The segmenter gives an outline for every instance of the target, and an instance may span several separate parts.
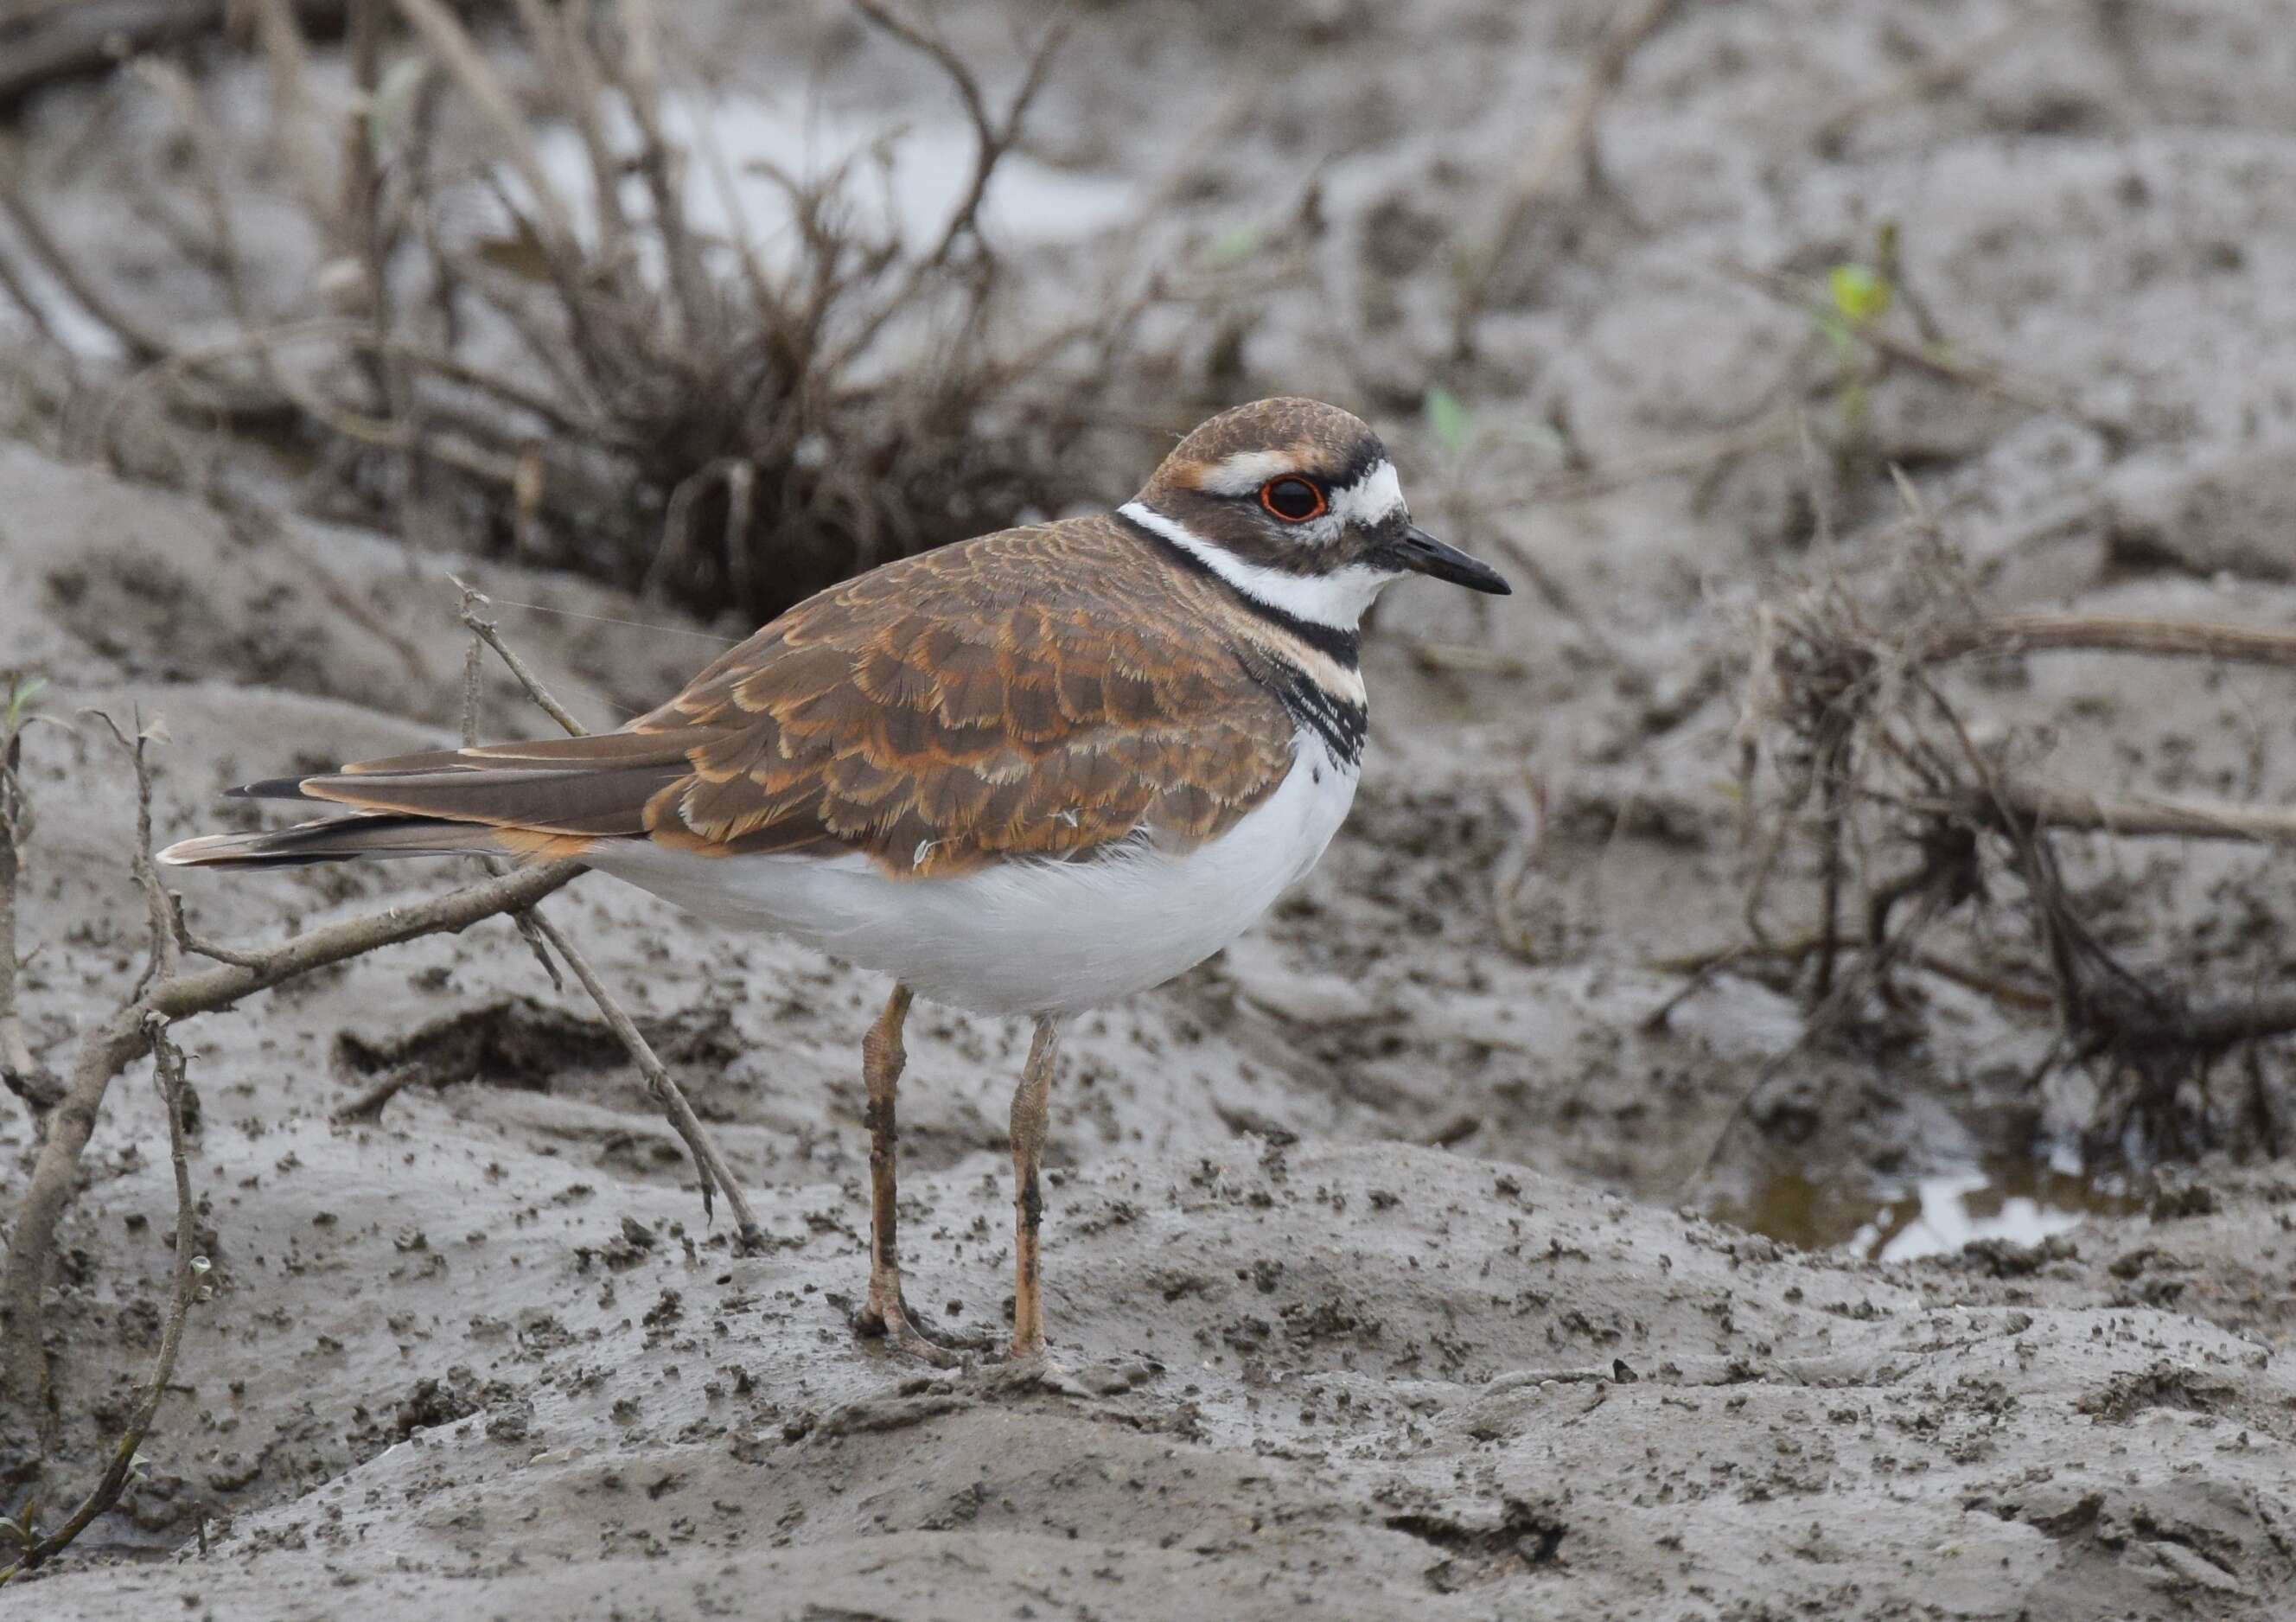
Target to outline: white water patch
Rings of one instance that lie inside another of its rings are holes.
[[[801,246],[783,176],[802,185],[821,182],[847,164],[844,202],[865,233],[892,231],[909,252],[928,251],[955,217],[971,186],[977,144],[971,125],[955,118],[933,118],[888,128],[882,114],[840,113],[799,96],[783,102],[666,88],[660,112],[665,141],[688,152],[682,193],[688,226],[701,235],[749,244],[770,270],[783,271],[794,263]],[[1141,201],[1137,182],[1117,175],[1062,170],[1015,151],[1000,160],[979,212],[983,231],[1004,247],[1046,245],[1086,239],[1125,218]],[[587,150],[572,127],[554,125],[537,133],[542,165],[586,243],[596,243],[595,185]],[[600,108],[605,139],[615,154],[626,156],[640,149],[636,124],[618,100]],[[652,204],[644,179],[633,171],[620,182],[621,206],[634,221],[651,218]],[[526,208],[533,199],[507,167],[500,174],[506,192]],[[642,243],[649,273],[659,273],[658,243]]]
[[[2046,1164],[2000,1159],[1915,1179],[1849,1239],[1844,1247],[1857,1256],[1888,1263],[1956,1253],[1972,1242],[1996,1238],[2028,1247],[2079,1227],[2090,1214],[2123,1208],[2126,1193],[2087,1182],[2078,1156],[2061,1147]]]

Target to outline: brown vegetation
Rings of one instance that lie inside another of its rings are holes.
[[[1747,945],[1669,966],[1703,976],[1726,963],[1767,957],[1806,965],[1810,1020],[1796,1049],[1835,1035],[1878,1006],[1904,1008],[1890,977],[1908,967],[1956,981],[2011,1010],[2047,1013],[2058,1035],[2032,1086],[2059,1065],[2088,1067],[2099,1082],[2101,1107],[2086,1134],[2090,1163],[2189,1155],[2229,1143],[2277,1155],[2284,1133],[2267,1088],[2257,1045],[2296,1032],[2296,997],[2220,995],[2177,968],[2175,950],[2152,950],[2142,965],[2108,944],[2090,902],[2068,878],[2060,843],[2070,835],[2296,844],[2296,815],[2281,807],[2096,791],[2054,779],[2031,763],[2032,740],[2012,736],[1979,740],[1942,677],[1956,663],[2070,651],[2296,667],[2296,635],[2204,622],[1988,612],[1958,557],[1909,489],[1908,561],[1874,594],[1854,593],[1833,566],[1830,538],[1821,538],[1816,580],[1761,608],[1753,629],[1738,731],[1747,836],[1756,853],[1746,902]],[[1936,927],[1958,908],[2003,904],[2021,920],[2031,947],[2012,961],[1975,962],[1938,945]],[[1816,926],[1781,940],[1767,928],[1769,885],[1788,844],[1813,846],[1820,881]],[[2210,1099],[2209,1079],[2226,1059],[2243,1060],[2247,1085],[2225,1106]]]
[[[936,239],[917,244],[867,214],[853,186],[865,152],[825,176],[778,175],[797,244],[786,264],[768,263],[746,225],[721,153],[684,146],[666,133],[667,20],[652,0],[560,10],[526,0],[514,12],[534,83],[516,87],[442,0],[363,0],[347,9],[357,103],[329,107],[318,95],[297,7],[273,0],[252,9],[276,93],[272,146],[291,155],[295,195],[325,254],[340,317],[283,319],[246,284],[225,197],[229,156],[198,85],[171,64],[146,60],[137,69],[184,126],[209,207],[194,254],[225,280],[237,330],[191,345],[99,287],[62,247],[20,171],[0,153],[0,205],[33,261],[105,328],[180,419],[320,457],[331,506],[436,546],[448,517],[469,548],[546,560],[703,608],[758,620],[857,570],[1069,504],[1092,491],[1072,457],[1128,345],[1133,309],[1116,300],[1086,325],[1029,323],[1015,307],[980,218],[996,170],[1014,145],[1061,40],[1057,26],[1039,35],[1001,105],[940,38],[873,0],[856,0],[858,14],[935,65],[962,108],[975,145],[967,189]],[[530,125],[555,119],[577,131],[588,171],[578,197],[547,168]],[[704,175],[735,218],[737,240],[720,240],[693,222],[688,187]],[[422,50],[383,74],[385,29],[394,16]],[[39,326],[47,317],[3,257],[0,283]],[[454,223],[489,216],[501,222],[475,239]]]

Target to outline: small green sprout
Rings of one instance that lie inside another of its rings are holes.
[[[1472,413],[1455,393],[1440,383],[1432,383],[1425,391],[1423,409],[1428,433],[1446,455],[1456,457],[1465,452],[1475,430]]]
[[[1835,311],[1853,326],[1863,326],[1881,318],[1891,306],[1895,292],[1893,283],[1881,269],[1858,262],[1842,262],[1833,267],[1828,275],[1828,288]]]
[[[0,712],[0,736],[9,736],[20,731],[29,714],[31,706],[49,685],[45,677],[29,676],[12,678],[9,687],[4,712]]]
[[[1234,268],[1252,258],[1262,246],[1263,234],[1259,226],[1252,225],[1239,225],[1221,231],[1212,238],[1204,250],[1205,261],[1214,269]]]
[[[419,89],[429,70],[430,63],[425,56],[416,53],[399,58],[385,71],[365,109],[369,147],[379,152],[397,144],[397,134],[406,123]]]

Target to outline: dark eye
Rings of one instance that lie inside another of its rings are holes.
[[[1301,523],[1321,516],[1326,510],[1325,498],[1320,488],[1304,478],[1287,476],[1269,481],[1259,491],[1260,503],[1267,511],[1287,522]]]

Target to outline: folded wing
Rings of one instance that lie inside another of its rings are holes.
[[[1156,560],[1109,520],[1005,532],[892,564],[808,601],[718,660],[673,700],[613,734],[406,754],[239,791],[330,801],[365,814],[276,834],[190,842],[164,854],[180,861],[332,860],[336,854],[472,848],[536,857],[577,854],[599,839],[644,839],[701,853],[861,851],[894,874],[943,875],[1014,854],[1076,859],[1140,836],[1183,849],[1216,836],[1270,794],[1292,766],[1293,723],[1242,655],[1213,633],[1199,583]]]

